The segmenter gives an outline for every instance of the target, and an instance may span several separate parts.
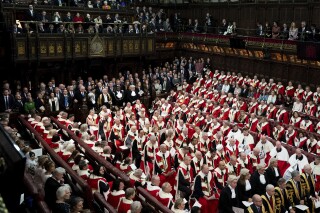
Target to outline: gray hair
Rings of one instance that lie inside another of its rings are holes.
[[[162,191],[166,191],[165,190],[169,185],[168,181],[167,183],[166,181],[164,184],[163,182],[161,189],[162,187]]]
[[[53,171],[53,175],[59,174],[63,174],[62,175],[66,173],[65,169],[61,167],[58,167]]]
[[[144,174],[142,173],[144,172],[140,169],[136,169],[134,172],[134,174],[135,176],[140,175]]]
[[[174,205],[174,209],[179,209],[179,206],[183,203],[183,199],[182,198],[178,198],[180,199],[177,199]]]
[[[71,187],[67,184],[64,185],[59,187],[56,192],[56,197],[58,200],[62,199],[65,195],[67,190],[69,190],[71,193]]]
[[[126,199],[130,198],[131,196],[135,194],[135,189],[133,188],[127,188],[125,191],[125,195]]]
[[[295,178],[296,176],[300,175],[300,172],[296,170],[291,173],[292,178]]]
[[[133,201],[135,202],[131,203],[131,208],[130,206],[131,212],[132,213],[139,213],[141,211],[142,207],[142,206],[140,202],[141,201]]]
[[[268,184],[266,187],[266,191],[273,189],[274,189],[274,186],[272,184]]]

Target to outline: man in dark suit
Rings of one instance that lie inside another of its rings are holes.
[[[311,30],[307,25],[305,21],[303,21],[301,22],[301,26],[298,30],[299,41],[300,40],[305,41],[309,40],[309,36],[311,35]]]
[[[80,87],[79,91],[76,92],[74,96],[74,104],[78,106],[79,107],[83,105],[84,100],[86,100],[87,92],[86,93],[85,88],[84,86],[80,86]]]
[[[33,9],[33,5],[30,4],[28,10],[26,12],[26,21],[32,21],[36,20],[37,17],[35,11]]]
[[[269,167],[267,168],[265,174],[268,181],[269,179],[269,184],[272,184],[273,186],[277,186],[277,183],[280,177],[281,177],[280,175],[280,171],[278,167],[278,162],[276,158],[271,158],[270,161]]]
[[[15,100],[14,107],[16,111],[22,114],[23,112],[24,114],[24,101],[22,99],[20,94],[18,94],[15,96]]]
[[[237,194],[236,188],[238,179],[236,176],[232,175],[229,175],[227,183],[229,184],[224,188],[223,188],[220,194],[219,204],[218,207],[220,213],[234,213],[232,207],[239,207],[239,198]]]
[[[246,85],[245,84],[241,90],[240,96],[246,98],[248,97],[248,93],[249,91]]]
[[[262,199],[260,195],[256,194],[252,197],[253,204],[252,204],[246,209],[246,213],[261,213],[265,212],[264,206],[262,204]]]
[[[45,200],[49,207],[51,208],[54,206],[57,199],[56,196],[56,192],[59,187],[63,185],[64,181],[63,176],[65,174],[65,170],[63,168],[59,167],[55,169],[52,175],[52,177],[50,177],[46,180],[44,189],[45,191]]]
[[[14,98],[10,93],[9,95],[9,90],[4,88],[3,93],[0,100],[0,112],[11,112],[14,107],[15,102]]]
[[[251,177],[250,181],[252,188],[252,192],[253,194],[257,194],[261,195],[265,193],[266,187],[268,182],[267,178],[264,173],[265,173],[265,165],[263,164],[258,164],[256,168],[256,170]]]
[[[163,78],[162,87],[162,92],[166,93],[170,91],[171,89],[171,83],[169,82],[167,77],[165,77]]]
[[[73,107],[73,103],[72,99],[68,93],[68,90],[66,89],[64,89],[63,93],[60,98],[59,101],[59,103],[60,109],[64,110],[68,110]]]

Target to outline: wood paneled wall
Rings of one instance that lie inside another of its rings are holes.
[[[286,22],[289,26],[292,21],[296,22],[297,26],[300,26],[300,22],[304,20],[309,24],[315,24],[320,27],[320,20],[319,16],[320,12],[320,3],[300,3],[268,4],[261,3],[255,4],[215,4],[213,3],[204,5],[198,4],[186,5],[173,7],[173,6],[165,8],[169,16],[176,12],[180,13],[182,18],[188,18],[197,19],[203,22],[206,13],[210,13],[213,19],[220,23],[223,18],[225,18],[230,21],[236,21],[239,28],[250,28],[255,29],[257,20],[262,23],[266,21],[272,22],[277,20],[281,25]],[[164,8],[160,4],[155,10],[158,8]]]

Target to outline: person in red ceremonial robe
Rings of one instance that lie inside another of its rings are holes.
[[[164,182],[161,188],[157,194],[156,197],[162,204],[170,209],[171,209],[172,205],[173,207],[174,202],[172,192],[171,194],[172,189],[172,185],[170,183],[166,182]]]
[[[249,121],[248,115],[246,114],[244,110],[241,110],[238,116],[237,120],[239,127],[243,127],[248,125]]]
[[[303,94],[303,100],[306,102],[308,102],[313,99],[313,92],[311,91],[309,86],[307,86]]]
[[[79,163],[79,171],[78,169],[77,173],[82,179],[87,180],[88,180],[90,173],[90,172],[87,162],[85,160],[81,160]]]
[[[285,89],[283,85],[282,86],[282,82],[279,81],[277,85],[277,94],[279,94],[283,96],[285,93]]]
[[[257,132],[257,126],[259,122],[259,121],[256,117],[255,113],[251,113],[250,115],[249,124],[248,122],[248,127],[250,131]]]
[[[294,130],[293,126],[289,126],[287,130],[285,132],[285,139],[286,143],[290,145],[294,145],[294,140],[297,134],[298,133]]]
[[[279,109],[276,114],[276,120],[281,123],[288,124],[289,124],[289,114],[286,110],[283,105],[280,105]]]
[[[139,128],[139,124],[137,120],[135,115],[133,114],[131,114],[128,121],[126,125],[126,131],[129,131],[130,130],[132,126],[134,126],[138,129]]]
[[[207,132],[203,132],[201,137],[200,138],[200,149],[203,154],[208,153],[206,152],[210,150],[212,146],[212,142],[210,140],[208,136],[208,133]]]
[[[266,115],[267,119],[273,119],[273,121],[276,117],[277,110],[278,110],[276,106],[272,103],[270,103],[267,109]]]
[[[304,113],[305,113],[310,116],[316,116],[317,111],[317,107],[312,100],[309,101],[305,103],[307,103],[304,108]]]
[[[224,137],[226,137],[229,133],[231,129],[228,121],[223,121],[223,125],[220,129],[220,130],[223,134]]]
[[[252,98],[250,103],[249,104],[248,112],[251,113],[252,113],[256,114],[258,107],[259,104],[255,98]]]
[[[310,153],[317,153],[318,148],[319,146],[318,147],[318,142],[315,138],[314,135],[310,134],[312,135],[309,135],[309,138],[306,143],[307,147],[307,151]]]
[[[317,193],[320,189],[320,157],[318,154],[315,158],[315,161],[311,162],[310,166],[311,166],[313,176],[314,174],[315,182],[315,191],[317,191]]]
[[[273,138],[276,140],[281,141],[285,141],[285,131],[284,127],[282,127],[279,123],[274,127],[273,134]]]
[[[257,126],[258,133],[264,135],[266,135],[270,137],[271,136],[271,132],[269,123],[266,117],[262,117],[260,121]]]
[[[211,172],[209,172],[209,168],[207,164],[202,165],[202,166],[201,170],[195,178],[194,189],[192,196],[193,197],[201,204],[201,213],[216,213],[217,211],[218,204],[219,200],[219,194],[215,186],[214,179]]]
[[[212,109],[212,114],[214,118],[218,118],[220,116],[221,112],[221,108],[219,104],[217,104],[219,103],[215,101],[214,104],[213,111]]]
[[[221,108],[221,113],[219,117],[220,119],[224,121],[225,120],[229,120],[229,115],[230,109],[227,103],[224,103],[223,106],[222,110]]]
[[[218,167],[216,168],[215,169],[213,173],[214,175],[214,180],[215,184],[218,189],[218,192],[222,192],[220,191],[226,186],[226,182],[228,179],[228,168],[227,170],[225,161],[220,161]]]
[[[144,159],[142,160],[140,168],[142,168],[146,175],[151,175],[153,172],[153,166],[156,154],[157,153],[159,148],[158,145],[156,136],[152,135],[151,134],[149,141],[145,144],[144,151]]]
[[[118,213],[127,213],[130,209],[131,205],[133,202],[133,200],[135,196],[135,192],[134,188],[127,188],[125,191],[125,197],[122,197],[120,201],[117,209]]]
[[[233,138],[229,138],[227,142],[227,145],[225,146],[226,160],[229,161],[231,156],[234,155],[238,156],[239,152],[238,146],[239,142]]]
[[[237,118],[238,118],[240,112],[237,108],[237,105],[236,104],[232,104],[232,107],[229,112],[229,117],[228,115],[229,120],[231,123],[238,122]]]
[[[207,152],[204,157],[205,157],[205,161],[209,168],[209,171],[212,172],[213,172],[216,163],[214,162],[217,160],[218,156],[216,154],[216,149],[211,149],[210,152]]]
[[[204,121],[204,124],[202,128],[202,131],[207,132],[208,132],[210,128],[213,121],[212,116],[212,114],[211,116],[208,112],[205,117],[206,117]]]
[[[176,179],[177,181],[175,188],[176,192],[176,198],[184,197],[188,201],[191,194],[192,193],[191,188],[194,178],[194,174],[190,164],[191,163],[191,159],[189,156],[185,156],[183,161],[179,165]]]
[[[268,106],[265,101],[261,100],[261,101],[257,108],[257,115],[260,116],[266,116]]]
[[[167,150],[167,146],[165,144],[161,144],[160,146],[160,150],[156,153],[154,164],[154,173],[159,176],[160,180],[160,184],[161,186],[164,182],[168,182],[173,185],[174,185],[175,181],[176,172],[174,168],[174,162],[171,153]]]
[[[219,131],[220,131],[221,125],[215,117],[212,122],[212,126],[211,124],[209,131],[210,132],[214,135]]]
[[[180,133],[175,141],[175,149],[177,150],[182,147],[187,146],[188,146],[189,143],[188,130],[187,128],[184,128],[181,133]]]
[[[308,116],[306,116],[305,115],[304,120],[301,121],[300,126],[301,129],[311,132],[314,132],[314,127],[312,122],[310,121]]]
[[[99,122],[99,118],[97,114],[96,115],[94,110],[90,110],[89,113],[89,115],[87,117],[86,122],[92,135],[95,135],[96,137],[97,140],[98,138],[98,130],[99,130],[98,126]]]
[[[245,153],[246,152],[243,152],[239,153],[239,159],[238,157],[237,161],[240,167],[240,172],[241,170],[242,169],[247,169],[251,172],[249,173],[253,173],[252,165],[251,161],[250,156]]]
[[[121,198],[125,196],[124,186],[125,186],[122,180],[118,179],[114,180],[116,181],[113,181],[110,194],[108,196],[107,202],[116,209],[117,209],[118,206],[121,199]]]
[[[124,127],[121,123],[120,119],[116,118],[115,120],[114,118],[114,124],[111,129],[111,131],[109,135],[109,140],[114,144],[116,148],[121,147],[119,146],[123,145],[123,141],[125,137],[125,131]]]
[[[250,156],[250,158],[252,165],[252,171],[255,171],[258,164],[260,164],[261,160],[260,159],[260,148],[256,147],[252,150],[252,151],[249,156]]]
[[[233,175],[238,176],[240,175],[241,165],[237,162],[237,158],[236,155],[232,155],[231,157],[230,155],[230,160],[226,165],[227,170],[228,168],[228,175]]]
[[[296,136],[294,140],[294,146],[301,149],[306,150],[307,150],[307,142],[308,138],[305,136],[303,132],[298,133],[300,134],[296,134]]]
[[[247,104],[244,100],[240,99],[239,99],[237,108],[241,111],[243,111],[247,112],[248,108]]]
[[[93,192],[97,191],[104,196],[105,200],[107,200],[108,196],[108,195],[110,192],[110,188],[106,179],[103,177],[105,173],[105,168],[102,166],[97,166],[89,176],[87,180],[88,185],[91,187]]]
[[[294,97],[299,99],[302,100],[303,100],[304,90],[305,89],[303,89],[301,84],[300,83],[294,93]]]
[[[160,185],[160,179],[158,175],[153,175],[151,179],[151,180],[152,181],[147,183],[146,191],[148,191],[153,197],[157,197],[157,195],[161,188],[159,187]]]
[[[190,164],[194,172],[194,174],[196,174],[200,171],[203,164],[205,164],[205,158],[203,158],[202,153],[200,151],[196,151],[195,154],[195,155],[192,159],[191,164]]]
[[[292,81],[290,81],[289,80],[288,85],[285,90],[285,95],[291,98],[293,98],[294,97],[295,89],[293,86]]]
[[[300,124],[302,120],[298,112],[294,111],[296,112],[293,112],[293,114],[290,120],[290,125],[293,125],[295,127],[300,128]]]
[[[146,176],[141,169],[137,169],[133,171],[129,176],[130,181],[130,185],[136,187],[140,186],[145,188],[147,183],[145,182]]]

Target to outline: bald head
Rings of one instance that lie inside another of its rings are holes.
[[[262,207],[262,199],[260,195],[256,194],[254,196],[253,194],[252,200],[255,206],[260,207]]]

